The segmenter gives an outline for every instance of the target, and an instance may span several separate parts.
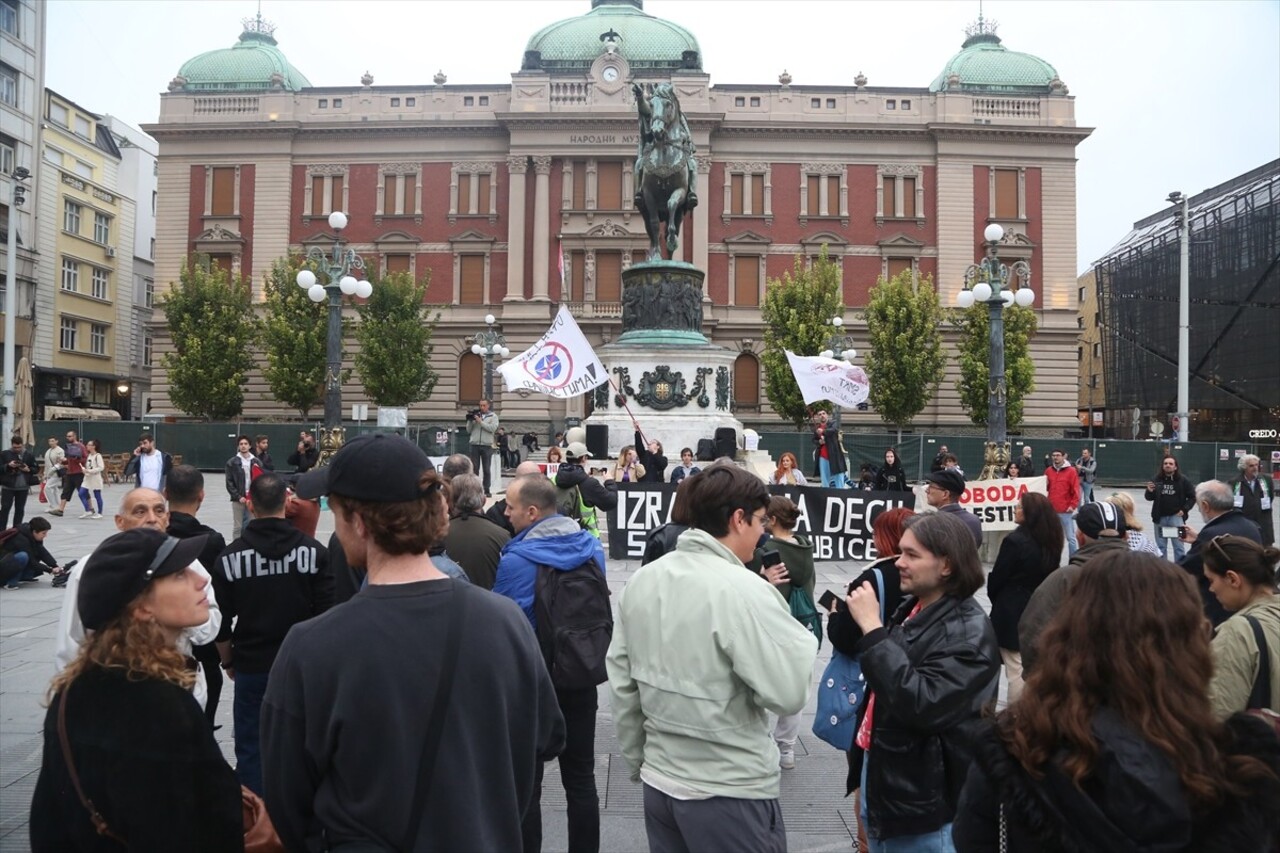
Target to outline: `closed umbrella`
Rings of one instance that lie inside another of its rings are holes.
[[[14,407],[15,425],[15,434],[20,435],[27,446],[34,446],[35,440],[33,425],[33,382],[29,360],[25,357],[20,360],[17,370]]]

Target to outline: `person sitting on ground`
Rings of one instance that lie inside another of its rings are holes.
[[[1212,641],[1214,674],[1209,687],[1210,700],[1215,716],[1222,720],[1237,712],[1260,707],[1280,710],[1280,597],[1276,591],[1277,576],[1276,565],[1280,558],[1280,549],[1262,545],[1242,537],[1225,534],[1212,538],[1204,551],[1203,570],[1211,591],[1223,608],[1233,614],[1218,627]],[[1258,640],[1259,631],[1268,651],[1269,671],[1260,671],[1261,652]]]
[[[907,482],[907,477],[895,448],[889,447],[884,453],[884,464],[877,473],[875,491],[881,491],[902,492],[909,491],[910,487]]]
[[[669,482],[673,484],[678,484],[688,477],[700,472],[701,468],[694,464],[694,453],[692,448],[686,447],[682,449],[680,454],[681,464],[673,469],[670,476]]]
[[[804,474],[798,467],[798,461],[794,453],[785,450],[779,457],[778,467],[770,478],[770,485],[807,486],[807,480]]]
[[[643,467],[643,473],[640,478],[642,482],[662,483],[665,479],[665,473],[668,463],[661,442],[654,440],[645,441],[637,422],[635,427],[635,445],[638,463]]]
[[[631,445],[625,445],[621,450],[614,468],[612,479],[617,483],[637,483],[642,481],[646,472],[645,466],[640,462],[637,450]]]
[[[140,528],[112,535],[95,549],[80,585],[77,603],[82,623],[91,632],[73,661],[50,684],[41,766],[30,808],[30,842],[34,853],[114,849],[220,853],[244,848],[244,826],[240,787],[190,690],[196,675],[177,646],[181,633],[208,621],[209,607],[204,588],[209,578],[189,570],[204,545],[202,537],[179,540],[155,530]],[[90,817],[90,804],[106,823],[97,827]]]
[[[52,527],[48,520],[37,516],[17,527],[15,532],[0,545],[0,583],[8,590],[18,589],[20,583],[34,582],[44,573],[54,574],[55,583],[64,573],[57,561],[43,545]]]
[[[1039,585],[1029,599],[1018,622],[1018,643],[1025,681],[1036,660],[1039,639],[1047,624],[1060,609],[1081,566],[1098,556],[1112,552],[1129,550],[1123,513],[1115,505],[1104,502],[1092,502],[1086,504],[1077,511],[1074,518],[1078,550],[1069,557],[1068,564],[1051,572]]]
[[[1039,586],[1060,565],[1064,543],[1063,529],[1047,496],[1025,491],[1015,506],[1015,522],[1018,526],[1002,542],[987,584],[991,608],[990,617],[995,630],[1008,683],[1008,703],[1017,702],[1023,688],[1022,665],[1018,634],[1018,624],[1029,600]]]
[[[954,849],[960,853],[996,851],[1195,851],[1201,853],[1274,850],[1280,826],[1280,744],[1268,723],[1239,714],[1222,723],[1214,719],[1208,693],[1214,668],[1198,594],[1186,573],[1154,556],[1123,547],[1093,558],[1078,571],[1070,592],[1041,637],[1041,659],[1030,675],[1021,700],[978,728],[953,831]]]
[[[1126,527],[1126,537],[1131,550],[1150,553],[1155,556],[1162,556],[1160,552],[1155,545],[1143,532],[1143,526],[1136,516],[1136,508],[1133,500],[1127,493],[1117,492],[1111,494],[1106,501],[1116,506],[1123,514]]]

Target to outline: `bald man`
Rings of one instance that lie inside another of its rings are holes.
[[[92,555],[92,552],[75,563],[69,573],[56,636],[55,673],[61,672],[78,654],[85,634],[77,606],[78,585],[81,572]],[[126,493],[114,518],[117,529],[123,531],[144,527],[167,533],[169,514],[164,496],[159,491],[139,486]],[[205,578],[205,587],[209,605],[209,618],[203,625],[185,629],[177,642],[179,651],[187,657],[191,656],[193,646],[212,642],[217,636],[222,620],[208,572],[197,561],[190,568]],[[201,668],[196,668],[197,679],[191,691],[203,709],[207,696],[207,685]]]
[[[515,531],[506,515],[507,502],[505,497],[495,502],[484,514],[487,518],[507,531],[509,535],[514,536]],[[513,480],[523,475],[543,473],[543,469],[534,461],[527,460],[520,463],[515,470]]]

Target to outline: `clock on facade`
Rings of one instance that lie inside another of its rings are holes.
[[[610,65],[605,67],[602,72],[602,77],[605,82],[615,82],[619,76],[619,70],[614,66]]]

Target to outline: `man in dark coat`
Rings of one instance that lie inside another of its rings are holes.
[[[445,553],[462,567],[470,581],[486,589],[492,589],[502,549],[512,537],[503,527],[490,520],[482,511],[485,500],[481,478],[474,474],[464,474],[453,478],[451,482],[453,511],[450,516],[449,528],[444,541]]]
[[[11,508],[13,513],[13,527],[21,526],[25,512],[25,506],[31,487],[37,480],[37,464],[31,451],[26,448],[21,436],[12,436],[10,449],[0,452],[0,530],[8,528]]]
[[[1204,527],[1198,532],[1184,525],[1182,541],[1190,546],[1186,556],[1177,562],[1196,580],[1205,608],[1205,613],[1215,627],[1227,619],[1231,615],[1210,591],[1208,582],[1203,573],[1203,550],[1209,547],[1214,537],[1227,534],[1242,537],[1261,544],[1261,538],[1258,526],[1234,507],[1232,489],[1225,483],[1214,479],[1199,484],[1195,489],[1196,500],[1202,515],[1206,520]]]
[[[1240,459],[1238,465],[1242,475],[1232,481],[1233,491],[1233,504],[1244,516],[1258,525],[1263,546],[1274,545],[1275,538],[1272,507],[1275,495],[1274,484],[1266,477],[1260,475],[1260,458],[1250,453]]]
[[[812,440],[815,446],[815,473],[820,477],[824,488],[846,488],[845,477],[847,469],[845,454],[840,435],[833,420],[829,420],[827,412],[820,410],[815,415]]]

